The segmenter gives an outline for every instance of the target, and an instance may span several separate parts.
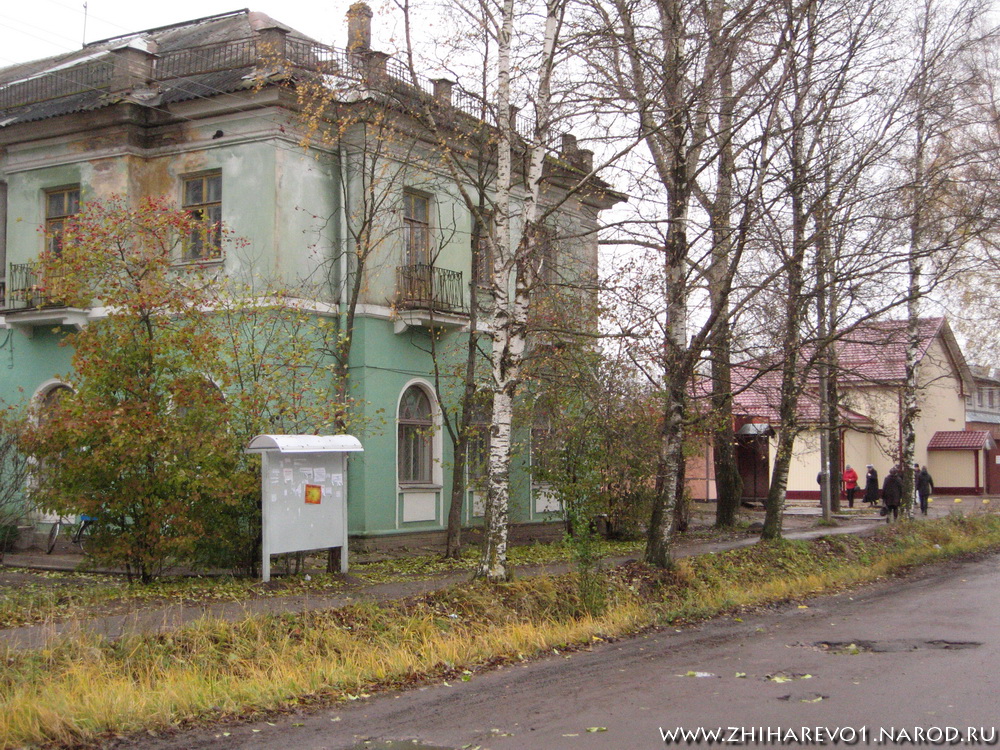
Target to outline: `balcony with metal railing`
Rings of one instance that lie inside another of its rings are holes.
[[[25,263],[21,264],[11,264],[7,280],[7,291],[5,307],[6,311],[26,310],[52,306],[51,302],[45,294],[41,271],[37,263]]]
[[[44,279],[39,263],[11,264],[3,286],[3,315],[6,326],[21,330],[29,336],[35,327],[43,326],[66,325],[80,328],[89,321],[89,311],[79,308],[69,307],[59,299],[55,290],[59,283],[53,284],[54,279]]]
[[[428,327],[460,327],[467,324],[467,317],[461,272],[437,267],[429,264],[413,264],[397,267],[397,290],[396,305],[401,325],[397,324],[397,333],[412,325]]]

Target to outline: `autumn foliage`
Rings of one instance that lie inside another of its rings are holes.
[[[222,517],[243,501],[252,486],[250,473],[237,471],[239,452],[228,426],[230,409],[218,386],[225,388],[226,368],[218,368],[223,342],[208,323],[211,301],[206,268],[194,265],[177,266],[184,241],[206,228],[194,218],[153,199],[132,206],[116,199],[89,205],[65,227],[59,251],[46,252],[40,260],[46,295],[53,302],[86,308],[102,305],[108,314],[63,340],[74,349],[72,374],[65,377],[75,391],[35,416],[24,445],[39,463],[34,478],[34,498],[41,507],[62,514],[85,514],[97,517],[93,553],[103,560],[125,567],[129,574],[147,582],[175,560],[191,558]]]

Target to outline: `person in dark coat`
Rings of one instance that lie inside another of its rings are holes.
[[[882,501],[887,510],[886,517],[887,524],[898,518],[903,492],[903,484],[902,479],[897,468],[894,466],[890,470],[883,484],[882,491]]]
[[[879,480],[878,473],[870,463],[867,467],[866,481],[864,497],[864,501],[871,504],[874,509],[879,500]]]
[[[920,470],[916,477],[916,486],[922,515],[926,516],[928,511],[928,498],[933,492],[934,482],[925,465]]]

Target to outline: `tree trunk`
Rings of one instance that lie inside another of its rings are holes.
[[[506,559],[513,410],[515,393],[520,383],[525,348],[531,290],[536,280],[534,271],[540,234],[538,224],[548,136],[551,129],[551,87],[562,7],[559,0],[547,0],[544,37],[535,102],[535,126],[526,181],[528,194],[523,202],[521,234],[516,247],[511,247],[511,200],[513,196],[513,147],[516,122],[511,114],[511,52],[514,10],[514,0],[503,0],[498,50],[498,79],[497,90],[498,112],[497,244],[494,248],[492,336],[491,360],[494,396],[484,542],[476,576],[493,582],[509,579]],[[514,298],[510,300],[509,287],[511,270],[514,276]]]
[[[728,285],[730,256],[732,249],[732,195],[735,166],[732,141],[733,87],[730,56],[723,66],[720,76],[720,111],[719,120],[720,142],[717,176],[718,180],[717,193],[711,216],[713,247],[709,274],[711,304],[718,321],[711,345],[713,445],[713,458],[717,500],[715,525],[721,529],[735,526],[742,496],[742,483],[737,464],[732,406],[731,349],[732,342],[730,320]],[[717,4],[713,19],[721,15],[721,4]],[[715,27],[721,24],[720,20],[712,20]]]
[[[656,488],[656,493],[647,534],[645,561],[654,567],[669,568],[673,563],[671,553],[678,488],[678,479],[681,474],[680,463],[683,459],[683,390],[679,394],[676,388],[672,388],[666,396]]]

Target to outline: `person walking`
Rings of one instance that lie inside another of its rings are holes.
[[[842,478],[849,507],[853,509],[854,505],[854,498],[858,485],[858,473],[848,464],[843,473]]]
[[[919,499],[921,514],[926,516],[928,512],[928,499],[933,492],[934,482],[925,464],[920,470],[916,477],[916,486]]]
[[[886,510],[886,522],[889,523],[893,520],[897,520],[899,516],[899,511],[903,494],[903,483],[897,467],[893,466],[890,470],[884,481],[882,489],[882,500]]]
[[[864,501],[871,504],[873,509],[878,503],[879,499],[879,479],[878,474],[873,465],[869,464],[867,466],[866,481],[864,497]]]

